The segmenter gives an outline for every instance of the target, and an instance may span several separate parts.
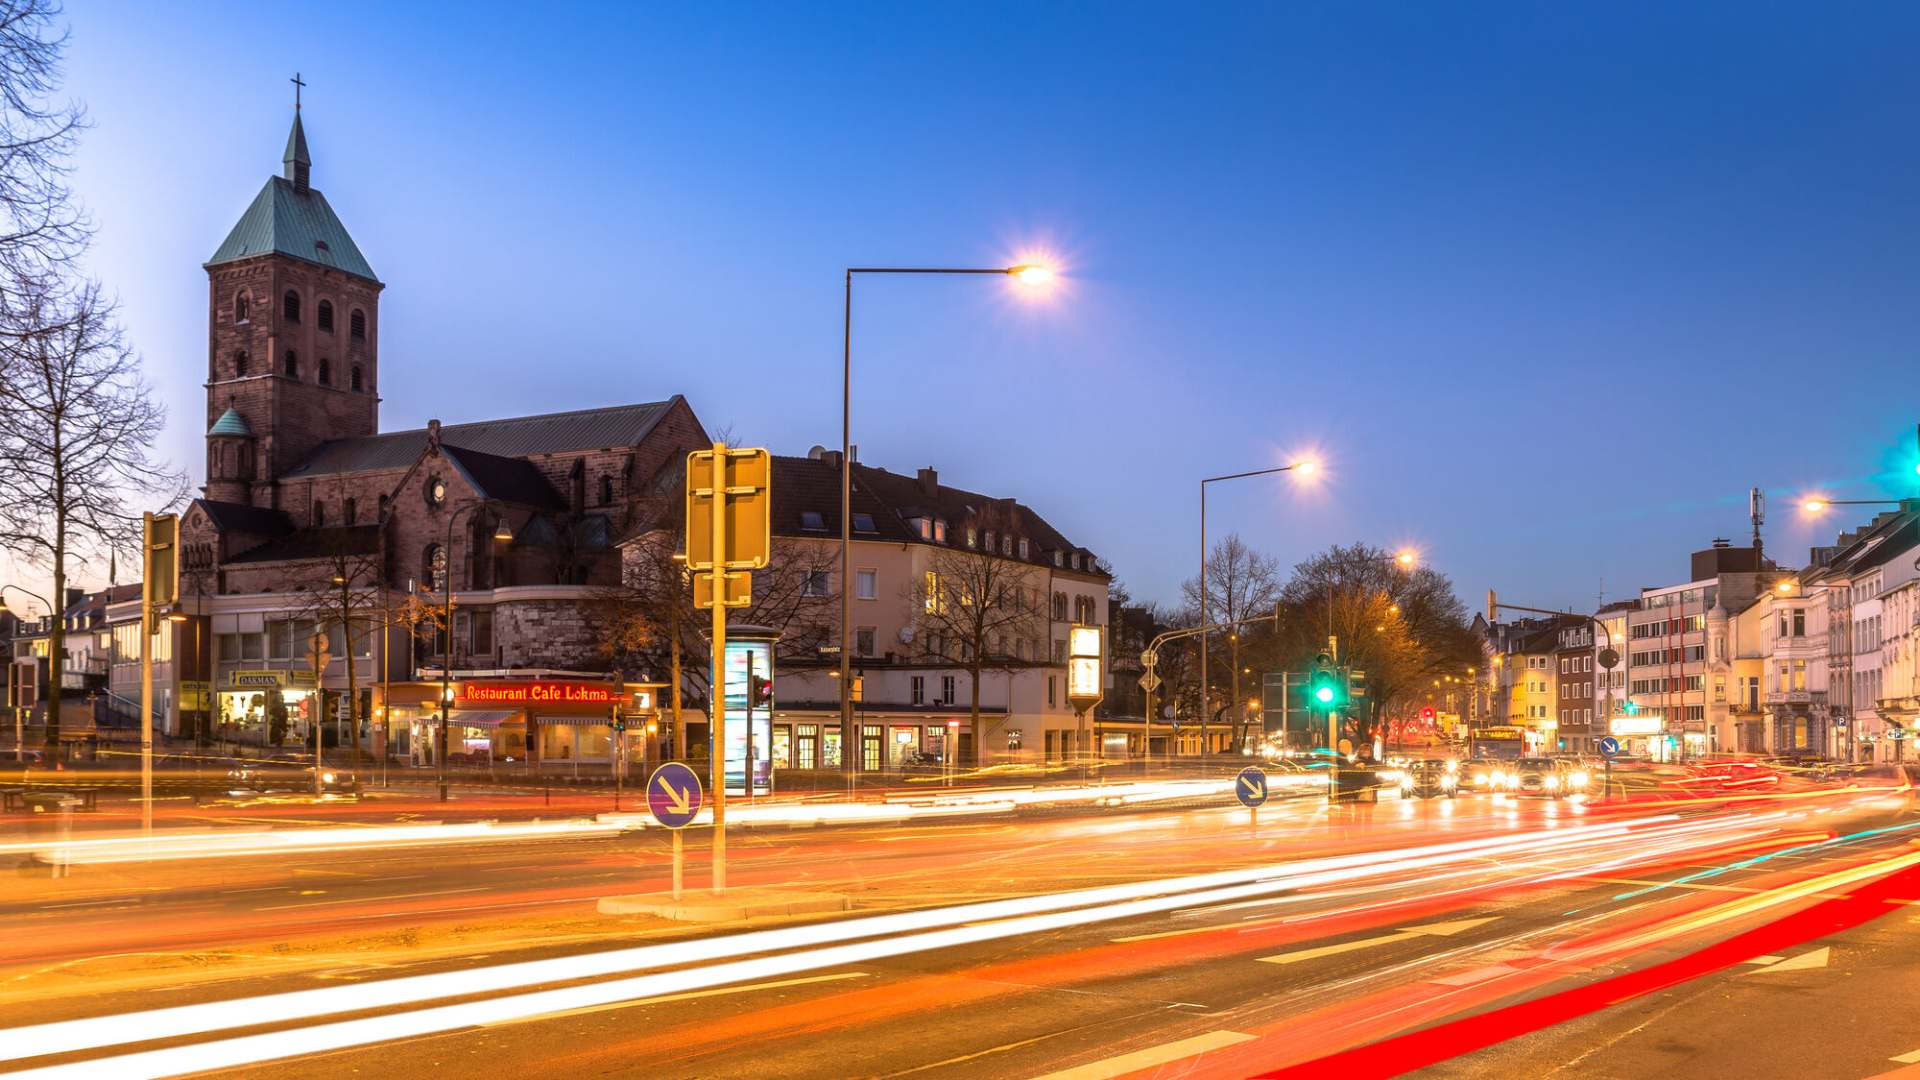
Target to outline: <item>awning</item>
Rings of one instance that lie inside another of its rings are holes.
[[[459,710],[450,710],[448,721],[449,727],[456,726],[492,728],[500,725],[519,716],[518,711],[499,711]],[[422,719],[438,719],[423,715]]]
[[[540,715],[534,718],[539,725],[598,726],[610,726],[612,722],[608,716],[578,715]]]

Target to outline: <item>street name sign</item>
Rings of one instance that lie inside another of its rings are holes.
[[[702,805],[703,793],[698,777],[688,766],[677,762],[669,762],[657,768],[650,778],[647,787],[647,800],[649,809],[659,824],[670,829],[684,828],[693,821]]]

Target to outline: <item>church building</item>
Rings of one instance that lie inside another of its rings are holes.
[[[617,407],[383,431],[380,422],[382,280],[312,179],[313,162],[298,107],[278,174],[270,177],[205,265],[209,287],[205,487],[182,516],[182,605],[175,619],[178,647],[202,650],[210,680],[182,690],[163,726],[172,733],[248,745],[302,745],[317,722],[330,743],[350,692],[372,746],[414,764],[432,764],[443,662],[453,671],[451,761],[609,760],[613,707],[587,612],[596,591],[619,581],[618,538],[659,515],[676,490],[686,452],[710,442],[687,402],[678,395]],[[621,687],[617,706],[642,715],[654,709],[656,684]],[[346,606],[375,631],[349,643],[326,617]],[[451,590],[451,626],[419,621],[427,609],[444,609]],[[515,705],[515,701],[590,701],[579,707]]]

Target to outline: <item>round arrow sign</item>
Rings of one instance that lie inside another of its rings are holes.
[[[694,820],[703,802],[703,791],[697,775],[686,765],[676,762],[670,762],[661,766],[652,774],[647,785],[647,800],[649,809],[661,826],[673,829],[683,828]]]
[[[1602,738],[1599,742],[1599,750],[1604,757],[1611,758],[1619,754],[1621,748],[1617,738],[1610,736]]]
[[[1236,796],[1241,803],[1250,808],[1257,808],[1268,799],[1267,777],[1263,770],[1257,767],[1248,767],[1240,772],[1236,778],[1234,788]]]

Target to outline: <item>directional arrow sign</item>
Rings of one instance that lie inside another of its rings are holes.
[[[1157,690],[1162,683],[1162,681],[1153,670],[1149,669],[1143,673],[1139,681],[1139,685],[1144,691],[1151,693]]]
[[[1267,777],[1263,770],[1257,767],[1248,767],[1238,774],[1234,787],[1236,796],[1241,803],[1250,808],[1257,808],[1268,799]]]
[[[1602,738],[1599,742],[1599,749],[1603,756],[1611,758],[1619,754],[1620,750],[1620,745],[1616,737],[1608,736]]]
[[[694,820],[703,802],[703,791],[698,778],[688,766],[677,762],[670,762],[661,766],[651,775],[647,787],[648,808],[662,826],[672,829],[684,828]]]

